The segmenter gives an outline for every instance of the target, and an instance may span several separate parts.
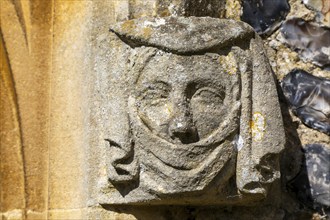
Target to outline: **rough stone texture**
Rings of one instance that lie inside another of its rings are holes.
[[[303,2],[306,6],[306,7],[316,11],[318,12],[316,18],[317,21],[323,23],[324,25],[329,27],[330,25],[330,2],[326,0],[303,0]]]
[[[276,75],[278,80],[281,81],[291,70],[296,69],[301,69],[306,71],[314,75],[319,77],[330,78],[330,71],[324,70],[313,64],[309,62],[306,62],[300,59],[297,52],[293,51],[283,44],[284,40],[283,40],[279,29],[273,35],[266,39],[264,39],[264,44],[266,48],[267,54],[271,64],[273,70]],[[295,116],[292,112],[288,112],[288,116],[284,117],[284,122],[289,124],[284,127],[289,127],[293,126],[287,139],[287,142],[296,142],[295,138],[299,140],[300,144],[296,144],[296,146],[301,146],[309,144],[318,143],[330,144],[329,136],[321,132],[316,131],[313,129],[309,128],[302,123],[299,118]],[[291,10],[287,17],[288,19],[295,17],[302,18],[307,21],[315,21],[316,13],[306,8],[302,2],[292,0],[288,2],[290,3]],[[284,100],[282,105],[285,110],[287,105]],[[291,147],[294,145],[290,145],[290,149]]]
[[[161,0],[148,0],[144,1],[133,1],[129,3],[129,19],[138,18],[149,16],[154,16],[165,17],[173,15],[176,16],[199,16],[197,17],[207,16],[220,18],[225,16],[226,10],[226,2],[228,1],[222,0]]]
[[[179,54],[201,53],[218,49],[216,47],[223,48],[236,44],[255,33],[243,23],[239,23],[229,20],[224,24],[215,22],[215,19],[207,19],[203,18],[199,19],[195,19],[191,17],[184,19],[181,17],[170,17],[168,18],[158,18],[150,20],[141,19],[135,20],[129,20],[114,26],[111,30],[119,35],[126,42],[133,47],[147,45],[167,51]],[[230,31],[224,35],[225,31]],[[223,28],[224,32],[220,32]]]
[[[102,132],[95,130],[99,134],[106,133],[96,146],[106,154],[103,158],[107,175],[95,176],[97,183],[103,183],[96,200],[103,204],[115,203],[190,204],[242,204],[266,197],[270,185],[279,180],[279,171],[278,156],[283,148],[283,132],[273,77],[262,49],[261,39],[245,24],[228,20],[192,17],[188,18],[144,19],[132,20],[117,24],[112,29],[124,42],[112,37],[113,44],[117,43],[109,56],[116,59],[100,62],[108,71],[100,70],[100,76],[104,75],[108,80],[97,79],[105,95],[101,101],[102,112],[98,112],[98,121],[104,121]],[[252,95],[261,91],[267,95],[263,98]],[[108,183],[108,174],[113,186]],[[228,185],[236,184],[237,188]],[[235,175],[235,165],[238,169]],[[187,196],[181,197],[182,192]],[[98,48],[107,47],[102,45]]]
[[[330,140],[329,136],[323,133],[308,127],[302,123],[300,119],[293,114],[292,111],[288,111],[288,105],[281,93],[279,94],[285,126],[287,141],[286,148],[283,154],[282,163],[282,176],[283,184],[296,176],[299,171],[303,155],[302,150],[304,145],[319,143],[329,147]],[[280,82],[292,69],[302,69],[310,73],[315,76],[322,77],[329,79],[330,77],[330,72],[310,63],[300,59],[297,52],[293,51],[283,44],[283,40],[280,31],[276,31],[273,35],[263,40],[273,70]],[[289,0],[291,10],[287,18],[288,19],[296,17],[301,18],[308,22],[310,21],[315,22],[317,18],[317,13],[306,8],[304,4],[301,1]],[[312,211],[307,209],[301,210],[295,205],[290,207],[292,214],[286,215],[294,219],[311,219],[312,215],[307,213]],[[319,214],[314,214],[313,219],[321,219],[323,214],[322,212]],[[305,211],[306,216],[303,218],[298,216]],[[286,202],[284,207],[288,208],[288,204],[294,204],[294,200],[292,203]],[[287,189],[283,189],[287,193],[289,193]]]
[[[106,116],[103,121],[98,118],[96,112],[104,112],[110,108],[120,107],[122,102],[115,106],[108,105],[102,101],[109,96],[103,92],[109,86],[116,90],[115,79],[106,78],[109,72],[108,61],[120,63],[120,59],[115,59],[112,53],[124,54],[123,46],[109,30],[109,26],[119,21],[146,16],[164,17],[170,15],[185,15],[185,0],[161,1],[162,5],[155,0],[144,1],[114,0],[69,0],[46,1],[42,0],[0,0],[2,47],[7,55],[1,54],[1,70],[1,179],[0,215],[4,219],[74,219],[176,219],[194,218],[199,219],[254,219],[258,217],[265,219],[312,219],[310,210],[302,209],[285,188],[285,182],[295,176],[299,170],[300,146],[304,144],[320,143],[329,144],[329,136],[307,127],[288,111],[286,103],[280,99],[284,119],[287,143],[282,163],[283,185],[282,193],[274,196],[281,201],[280,208],[264,207],[259,210],[246,207],[212,207],[198,208],[189,206],[131,207],[100,206],[94,196],[108,180],[96,182],[87,173],[99,176],[107,176],[106,153],[99,148],[107,149],[110,143],[103,139],[110,136],[108,124],[117,128]],[[281,43],[278,31],[263,41],[275,75],[280,81],[292,68],[301,68],[315,75],[330,78],[330,73],[300,59],[296,52],[292,51]],[[212,12],[211,16],[239,19],[241,7],[240,0],[206,1],[188,1],[203,6],[208,2],[214,6],[211,10],[198,7],[198,11],[188,10],[191,16]],[[300,17],[308,21],[315,21],[318,13],[310,10],[300,1],[290,0],[291,11],[287,17]],[[260,126],[255,126],[253,130],[257,134]],[[20,186],[20,190],[13,189],[13,185]],[[258,113],[253,118],[260,122]],[[104,190],[115,192],[111,187]],[[111,53],[108,48],[117,49]],[[269,192],[278,192],[277,188]],[[315,220],[321,216],[314,215]],[[8,62],[3,58],[8,56]],[[260,92],[254,92],[260,96]]]

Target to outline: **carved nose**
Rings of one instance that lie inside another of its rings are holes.
[[[186,144],[197,142],[199,139],[197,130],[192,121],[191,117],[184,115],[183,115],[179,117],[176,117],[170,122],[169,127],[169,131],[170,137],[174,140],[179,140],[181,143]]]

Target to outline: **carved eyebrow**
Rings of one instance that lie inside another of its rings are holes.
[[[188,84],[185,90],[185,92],[188,98],[192,98],[195,93],[200,90],[204,88],[208,88],[213,90],[220,94],[225,91],[226,87],[220,82],[215,82],[214,80],[210,79],[197,79],[189,83]]]
[[[213,93],[217,95],[222,98],[225,96],[224,91],[223,92],[222,87],[220,91],[218,88],[211,87],[209,86],[205,87],[202,87],[196,90],[197,91],[193,94],[196,95],[197,95],[203,92],[204,91],[212,92]]]
[[[203,78],[194,80],[188,84],[187,89],[195,89],[196,91],[201,88],[206,87],[213,88],[219,90],[224,90],[225,88],[225,86],[223,82],[221,81],[216,81],[212,79],[201,79]]]
[[[153,82],[147,83],[142,84],[142,88],[137,88],[138,93],[138,96],[144,96],[147,92],[154,91],[158,91],[169,92],[171,90],[171,86],[167,83],[162,81],[157,81]]]
[[[163,81],[156,81],[149,83],[146,85],[145,84],[145,89],[165,89],[170,88],[170,85],[167,83]]]

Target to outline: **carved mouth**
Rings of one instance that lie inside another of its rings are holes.
[[[217,147],[222,147],[219,145],[221,145],[225,142],[223,141],[219,143],[214,143],[207,146],[195,146],[193,147],[200,148],[207,148],[208,150],[206,154],[207,155],[201,156],[198,152],[188,151],[187,152],[187,153],[183,155],[181,152],[177,151],[178,158],[180,158],[180,160],[185,161],[186,161],[187,164],[189,160],[191,164],[192,161],[196,161],[196,162],[192,164],[195,164],[195,166],[188,166],[185,164],[186,165],[181,164],[173,163],[170,163],[174,161],[165,160],[153,152],[150,152],[151,154],[159,160],[166,165],[178,170],[187,171],[192,170],[197,168],[203,164],[203,162],[213,150]],[[197,163],[197,160],[195,159],[199,157],[200,158]]]
[[[198,142],[200,140],[198,134],[199,133],[192,133],[186,132],[188,133],[180,134],[172,135],[170,136],[174,143],[177,144],[181,144],[179,143],[185,144],[189,144]]]

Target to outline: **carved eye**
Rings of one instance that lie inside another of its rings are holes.
[[[205,87],[196,91],[192,98],[193,100],[199,102],[197,103],[208,105],[219,104],[223,103],[224,97],[225,99],[225,94],[223,91],[219,91],[213,88]]]
[[[141,97],[142,100],[151,101],[151,102],[156,101],[161,101],[168,98],[170,92],[170,88],[162,83],[156,83],[158,84],[153,84],[148,86],[142,93],[140,97]]]
[[[166,98],[168,97],[168,92],[165,90],[149,90],[145,92],[143,98],[146,99],[152,100]]]

